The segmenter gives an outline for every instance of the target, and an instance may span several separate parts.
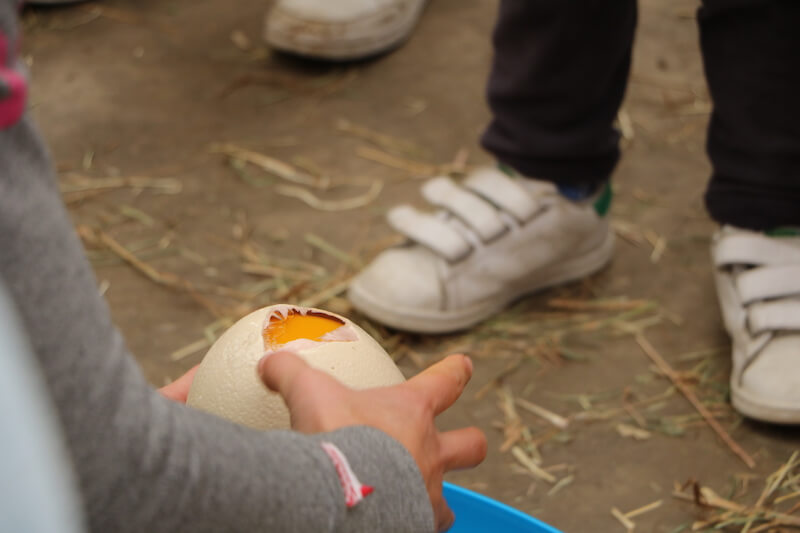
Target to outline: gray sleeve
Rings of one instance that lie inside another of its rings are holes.
[[[85,510],[92,532],[139,533],[210,532],[422,532],[434,530],[434,520],[424,483],[413,459],[399,443],[377,430],[360,427],[309,437],[292,432],[255,432],[164,399],[146,382],[113,324],[104,301],[97,294],[96,283],[60,198],[45,150],[29,119],[25,118],[15,125],[0,131],[0,272],[15,301],[50,389],[81,488]],[[374,493],[348,511],[335,469],[318,442],[323,439],[339,446],[361,481],[375,488]],[[11,1],[0,0],[0,31],[8,32]]]

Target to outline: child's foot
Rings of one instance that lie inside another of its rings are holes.
[[[513,178],[497,168],[484,168],[473,173],[459,185],[447,178],[436,178],[423,185],[425,199],[441,209],[437,214],[425,214],[409,206],[397,206],[388,215],[389,224],[409,239],[405,245],[383,251],[350,285],[349,297],[356,309],[376,320],[392,327],[416,332],[441,333],[467,328],[493,315],[524,294],[587,276],[604,266],[612,256],[613,240],[606,214],[611,194],[608,185],[584,200],[570,201],[552,183],[519,177]]]
[[[410,36],[419,18],[427,0],[277,0],[266,18],[265,37],[267,43],[280,50],[308,57],[329,60],[357,60],[378,54],[398,46]]]
[[[725,226],[715,237],[712,247],[717,288],[725,326],[733,340],[733,366],[731,378],[731,396],[733,406],[745,416],[773,423],[800,424],[800,232],[786,231],[784,237],[772,236]]]

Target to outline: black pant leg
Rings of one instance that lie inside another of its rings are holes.
[[[494,116],[482,139],[483,146],[500,160],[524,175],[563,183],[600,182],[608,179],[619,157],[618,133],[613,127],[613,122],[625,92],[637,15],[636,0],[502,0],[498,22],[494,34],[494,61],[488,85],[488,101]]]
[[[698,16],[705,69],[714,106],[708,137],[708,153],[714,170],[706,196],[706,203],[712,217],[719,222],[757,230],[789,225],[800,226],[800,0],[704,0]]]

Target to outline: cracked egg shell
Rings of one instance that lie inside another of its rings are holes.
[[[282,398],[265,387],[257,374],[257,363],[267,353],[283,348],[294,350],[313,367],[326,372],[351,388],[360,389],[394,385],[404,381],[404,377],[390,357],[376,341],[362,329],[344,317],[322,310],[286,305],[274,305],[253,312],[238,321],[215,342],[205,356],[196,374],[187,399],[188,405],[255,429],[286,429],[290,427],[289,413]]]

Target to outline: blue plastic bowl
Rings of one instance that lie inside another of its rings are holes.
[[[561,533],[560,531],[520,511],[478,493],[444,482],[444,496],[456,516],[455,523],[448,533],[550,533]]]

